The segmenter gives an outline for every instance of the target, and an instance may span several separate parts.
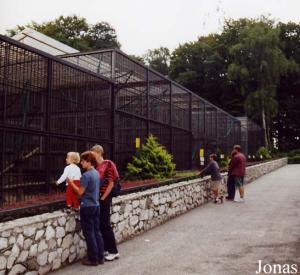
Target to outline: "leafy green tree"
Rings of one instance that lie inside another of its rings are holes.
[[[272,118],[276,116],[278,108],[278,104],[276,100],[276,89],[282,75],[286,73],[290,65],[279,46],[279,34],[277,29],[273,28],[273,22],[266,19],[263,19],[257,22],[252,22],[240,31],[239,41],[230,47],[230,52],[234,58],[233,62],[228,66],[228,75],[231,80],[238,81],[242,94],[246,96],[245,105],[246,112],[252,117],[259,115],[265,134],[265,145],[268,149],[270,141],[269,131]]]
[[[93,25],[91,25],[87,33],[87,37],[86,37],[89,42],[90,47],[95,50],[99,49],[110,48],[118,48],[118,50],[121,46],[117,39],[117,35],[115,30],[111,25],[106,22],[100,22]]]
[[[205,37],[200,37],[197,41],[184,44],[178,47],[172,54],[169,74],[170,78],[178,82],[202,97],[234,115],[239,116],[243,114],[243,99],[239,91],[236,87],[234,82],[227,80],[227,70],[230,58],[226,42],[227,37],[223,37],[223,34],[212,34]]]
[[[278,107],[278,114],[273,123],[272,135],[277,139],[279,150],[284,151],[300,148],[300,98],[299,94],[300,88],[300,72],[297,68],[294,70],[289,70],[287,74],[281,78],[277,93]],[[293,60],[299,68],[300,62],[300,25],[291,22],[286,24],[280,22],[277,27],[279,30],[280,46],[285,55],[289,60]]]
[[[138,151],[136,156],[133,156],[133,160],[130,164],[129,162],[127,168],[128,173],[127,174],[129,179],[148,179],[155,178],[160,179],[167,178],[171,177],[174,173],[175,165],[172,161],[172,157],[163,146],[158,143],[156,138],[152,135],[148,137],[146,144],[142,145],[142,148]]]
[[[72,47],[81,51],[96,50],[106,48],[120,48],[120,43],[118,42],[116,32],[114,28],[105,22],[99,22],[94,25],[89,25],[85,18],[74,15],[72,16],[61,16],[51,21],[40,24],[33,22],[24,26],[18,26],[14,29],[8,30],[8,34],[12,36],[23,30],[27,27],[31,28],[40,32],[48,36]]]
[[[143,57],[145,63],[162,74],[164,75],[168,75],[170,60],[171,55],[169,49],[165,47],[161,47],[159,48],[147,51],[147,52]]]

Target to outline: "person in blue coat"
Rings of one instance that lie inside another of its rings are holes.
[[[217,158],[216,154],[211,154],[209,157],[210,161],[208,165],[201,171],[199,175],[202,177],[202,176],[207,175],[211,175],[211,189],[213,192],[213,198],[215,203],[221,202],[222,204],[223,202],[223,197],[220,193],[221,185],[222,181],[222,177],[220,173],[220,169],[218,164],[216,160],[217,160]]]

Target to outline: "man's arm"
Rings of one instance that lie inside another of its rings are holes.
[[[81,196],[83,193],[84,195],[85,189],[84,187],[80,185],[81,186],[77,186],[75,185],[73,180],[68,178],[67,179],[68,184],[70,184],[73,189],[77,194]]]
[[[207,166],[207,167],[202,170],[199,175],[201,176],[208,175],[211,173],[212,166],[212,162],[210,162]]]
[[[110,193],[113,187],[113,183],[114,184],[112,180],[109,180],[108,186],[104,194],[101,196],[101,200],[105,200]]]
[[[237,157],[235,156],[234,156],[231,161],[229,169],[231,172],[232,170],[233,169],[238,166],[238,161],[239,161]]]
[[[112,163],[109,163],[106,168],[106,171],[104,173],[107,178],[108,182],[108,184],[107,188],[105,192],[101,197],[101,198],[99,199],[104,200],[108,197],[110,193],[113,188],[114,180],[114,173],[113,168],[111,164]]]

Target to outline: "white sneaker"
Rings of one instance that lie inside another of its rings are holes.
[[[114,253],[109,253],[108,255],[104,257],[106,261],[112,261],[119,258],[119,253],[113,254]]]
[[[240,198],[238,199],[234,199],[234,202],[244,203],[245,202],[244,198]]]
[[[104,255],[103,253],[104,257],[105,257],[109,255],[109,252],[108,251],[104,251]]]

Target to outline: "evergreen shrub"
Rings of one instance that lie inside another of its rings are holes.
[[[132,180],[137,179],[149,179],[153,178],[160,179],[168,178],[174,175],[175,164],[173,163],[173,159],[172,155],[168,153],[164,146],[157,142],[157,138],[152,135],[150,135],[147,140],[146,144],[142,145],[142,147],[136,154],[133,158],[132,162],[127,164],[127,178]]]
[[[267,148],[266,148],[262,146],[262,147],[259,148],[256,153],[256,158],[259,159],[267,160],[272,159],[272,157],[270,153]]]

